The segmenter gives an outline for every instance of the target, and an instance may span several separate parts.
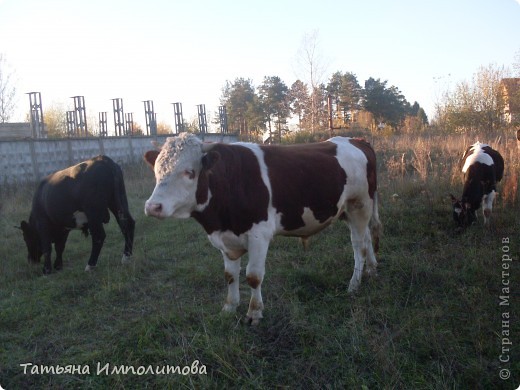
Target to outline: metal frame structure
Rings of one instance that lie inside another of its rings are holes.
[[[198,104],[197,107],[198,117],[199,131],[204,134],[208,132],[207,118],[206,113],[206,109],[204,104]]]
[[[221,133],[225,134],[228,133],[228,128],[227,111],[226,106],[219,106],[219,117],[220,127]]]
[[[150,135],[155,136],[157,135],[157,120],[156,115],[154,111],[154,105],[152,100],[146,100],[148,101],[143,101],[144,105],[145,114],[146,128],[146,135]]]
[[[182,109],[182,103],[178,102],[174,103],[172,103],[174,107],[175,125],[175,127],[176,133],[180,133],[184,131],[184,123]]]
[[[134,135],[134,130],[133,113],[125,113],[125,134],[128,135]]]
[[[111,99],[113,103],[114,122],[115,130],[115,135],[117,136],[121,136],[125,135],[124,109],[123,108],[123,99],[121,98],[113,98],[115,99]]]
[[[99,135],[100,137],[104,137],[108,136],[108,129],[107,112],[99,112]]]
[[[67,132],[67,136],[71,137],[76,135],[76,129],[77,131],[76,124],[76,112],[74,111],[66,111],[66,118]]]
[[[30,121],[32,134],[33,138],[46,138],[47,134],[46,133],[43,117],[43,112],[40,92],[29,92],[30,106]]]
[[[85,102],[84,96],[75,96],[71,98],[74,99],[74,113],[75,127],[73,135],[83,137],[87,137],[88,133],[86,113]]]

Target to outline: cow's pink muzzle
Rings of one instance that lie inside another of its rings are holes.
[[[152,216],[160,219],[164,218],[163,211],[163,207],[161,203],[152,203],[146,202],[145,205],[145,214],[148,216]]]

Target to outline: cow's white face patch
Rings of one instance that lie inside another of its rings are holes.
[[[202,142],[192,134],[182,133],[177,137],[168,138],[156,160],[154,167],[156,185],[151,197],[146,201],[145,211],[147,215],[153,215],[160,218],[172,217],[181,218],[188,218],[196,207],[196,193],[198,177],[201,169],[202,151]],[[161,205],[159,210],[156,205]],[[154,212],[153,206],[157,207]]]

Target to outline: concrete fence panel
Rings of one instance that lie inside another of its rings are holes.
[[[162,144],[168,136],[148,137],[138,137],[77,138],[59,139],[33,139],[0,141],[0,185],[36,182],[47,175],[101,154],[107,155],[119,164],[126,164],[140,161],[144,153],[152,148],[151,141],[155,140]],[[203,138],[205,142],[220,142],[229,143],[237,141],[237,137],[232,135],[206,134]]]

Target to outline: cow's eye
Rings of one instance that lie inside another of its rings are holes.
[[[195,177],[195,171],[193,170],[185,170],[184,172],[184,176],[191,180],[193,180]]]

